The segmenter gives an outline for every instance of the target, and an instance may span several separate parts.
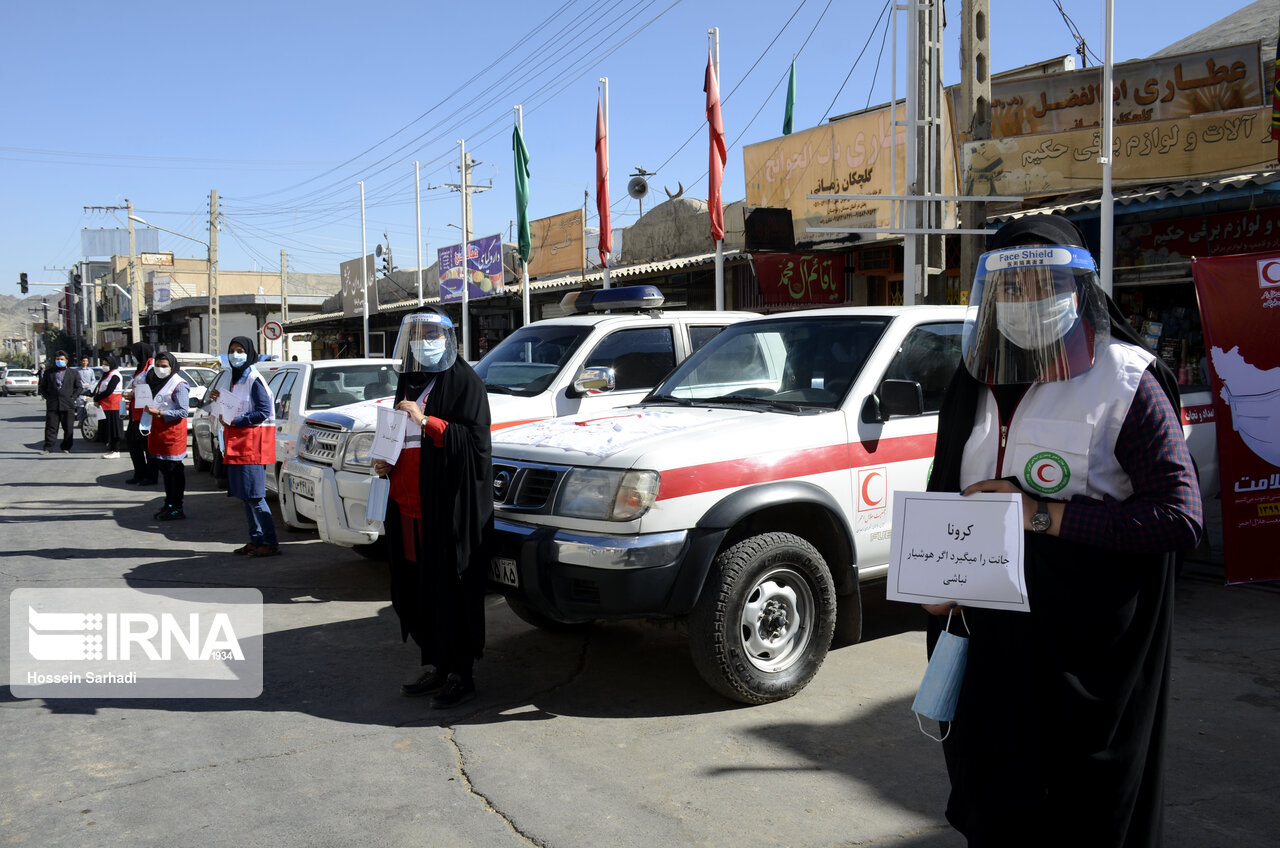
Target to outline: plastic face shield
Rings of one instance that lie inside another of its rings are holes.
[[[1108,343],[1110,326],[1104,294],[1099,287],[1092,256],[1084,248],[1056,245],[1035,245],[985,252],[980,258],[970,296],[961,353],[967,369],[979,381],[992,385],[1067,380],[1092,368],[1096,349]]]
[[[457,357],[457,343],[452,321],[448,318],[435,313],[425,312],[406,315],[402,321],[393,355],[397,361],[393,368],[397,373],[439,373],[452,367]]]

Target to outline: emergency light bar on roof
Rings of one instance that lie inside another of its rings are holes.
[[[664,297],[656,287],[649,285],[637,285],[612,288],[570,292],[563,297],[560,306],[568,314],[583,314],[595,311],[618,310],[630,310],[639,311],[657,309],[665,303]]]

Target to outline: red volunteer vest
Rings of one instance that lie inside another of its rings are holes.
[[[275,465],[275,432],[273,415],[269,414],[268,418],[260,424],[251,426],[241,426],[223,425],[225,445],[223,464],[240,465]],[[257,380],[266,390],[266,383],[256,369],[250,366],[237,384],[226,390],[241,400],[243,407],[248,408],[252,383]]]
[[[415,427],[411,421],[405,435],[405,442],[400,454],[389,473],[389,496],[396,504],[402,514],[415,519],[421,517],[421,497],[419,475],[422,435],[421,427]],[[420,409],[425,409],[425,402],[434,380],[417,400]]]
[[[187,418],[183,417],[172,421],[167,421],[161,416],[153,416],[151,428],[147,437],[147,450],[150,455],[164,457],[185,456],[187,445]],[[153,399],[153,404],[163,412],[174,407],[173,394],[179,384],[185,382],[176,374],[170,378]]]
[[[102,400],[99,407],[105,411],[119,411],[123,393],[123,380],[117,379],[116,384],[111,394]],[[110,382],[113,376],[119,378],[119,369],[114,369],[106,373],[98,385],[100,387]],[[100,389],[95,388],[95,393]]]

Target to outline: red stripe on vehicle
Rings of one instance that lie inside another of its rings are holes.
[[[657,500],[673,499],[707,492],[851,469],[868,465],[882,465],[909,460],[933,458],[937,434],[930,433],[862,443],[838,444],[803,450],[779,451],[735,459],[684,467],[662,472]]]
[[[538,418],[512,421],[496,423],[491,425],[491,432],[496,432],[500,430],[544,420],[546,420],[544,416]]]

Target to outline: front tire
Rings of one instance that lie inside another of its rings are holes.
[[[83,439],[88,442],[92,442],[96,440],[98,435],[98,421],[92,416],[86,415],[80,424],[80,428]]]
[[[804,688],[821,667],[831,643],[836,615],[836,595],[830,572],[821,554],[808,542],[790,533],[765,533],[739,542],[717,556],[699,601],[689,616],[690,647],[695,667],[710,686],[724,696],[747,704],[759,704],[789,698]]]

